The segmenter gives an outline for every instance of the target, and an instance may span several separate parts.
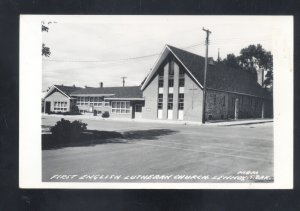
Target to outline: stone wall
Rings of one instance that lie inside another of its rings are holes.
[[[216,120],[221,119],[235,119],[235,106],[237,106],[237,119],[258,118],[268,118],[272,117],[272,107],[273,105],[271,101],[264,99],[252,96],[240,94],[231,93],[212,90],[207,90],[206,114],[206,119],[212,119]]]
[[[228,117],[228,94],[224,92],[215,91],[209,90],[207,90],[206,99],[206,118],[207,120],[214,119],[227,119]]]

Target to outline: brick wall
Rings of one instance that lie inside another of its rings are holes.
[[[149,119],[157,119],[157,112],[158,94],[158,75],[156,75],[144,90],[143,92],[143,96],[145,100],[145,105],[146,106],[142,107],[142,118]]]
[[[203,96],[203,92],[201,88],[194,81],[188,74],[185,74],[185,78],[184,97],[184,115],[183,119],[189,121],[202,121],[202,110]]]

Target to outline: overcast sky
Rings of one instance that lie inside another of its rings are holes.
[[[209,56],[217,60],[218,50],[220,48],[220,55],[223,59],[227,54],[232,53],[238,55],[241,49],[251,44],[256,44],[260,43],[265,49],[272,52],[272,34],[279,30],[276,26],[276,21],[270,17],[260,17],[240,16],[236,17],[212,16],[192,16],[176,17],[172,16],[146,17],[140,16],[132,17],[120,16],[108,18],[103,18],[99,17],[88,20],[85,18],[83,22],[77,19],[65,21],[62,17],[55,23],[49,24],[49,32],[43,32],[43,42],[51,49],[51,56],[43,59],[43,90],[54,84],[58,84],[82,86],[86,85],[91,86],[99,86],[99,82],[103,82],[105,86],[122,86],[122,81],[121,76],[126,76],[126,85],[130,86],[135,85],[139,85],[153,66],[166,44],[181,48],[203,56],[205,55],[205,32],[201,29],[204,27],[212,31],[210,35]],[[132,59],[132,58],[146,56],[142,58]],[[53,21],[53,19],[48,19],[45,21]]]

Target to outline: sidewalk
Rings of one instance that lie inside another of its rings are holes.
[[[207,125],[222,126],[229,126],[242,125],[246,125],[257,124],[264,123],[273,122],[273,119],[265,118],[267,119],[247,119],[231,120],[227,120],[213,121],[209,121],[205,124]]]
[[[208,121],[204,124],[201,123],[203,122],[184,121],[164,120],[160,120],[142,119],[138,119],[108,118],[103,118],[100,116],[77,115],[71,116],[73,115],[60,115],[52,114],[50,115],[46,114],[42,114],[42,116],[50,116],[63,118],[68,119],[68,118],[77,119],[86,119],[108,121],[116,121],[131,122],[152,123],[173,124],[191,125],[220,126],[228,126],[258,124],[270,122],[273,122],[273,119],[250,119],[230,120],[222,120]]]

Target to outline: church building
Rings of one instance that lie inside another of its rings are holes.
[[[173,120],[202,121],[203,94],[204,68],[205,58],[181,49],[166,45],[161,56],[148,76],[141,87],[145,101],[145,105],[142,112],[142,117],[148,119],[166,119]],[[223,64],[211,61],[208,62],[207,75],[207,88],[205,118],[208,120],[231,119],[257,118],[272,117],[272,102],[270,94],[256,81],[246,72],[239,69],[231,68]]]

